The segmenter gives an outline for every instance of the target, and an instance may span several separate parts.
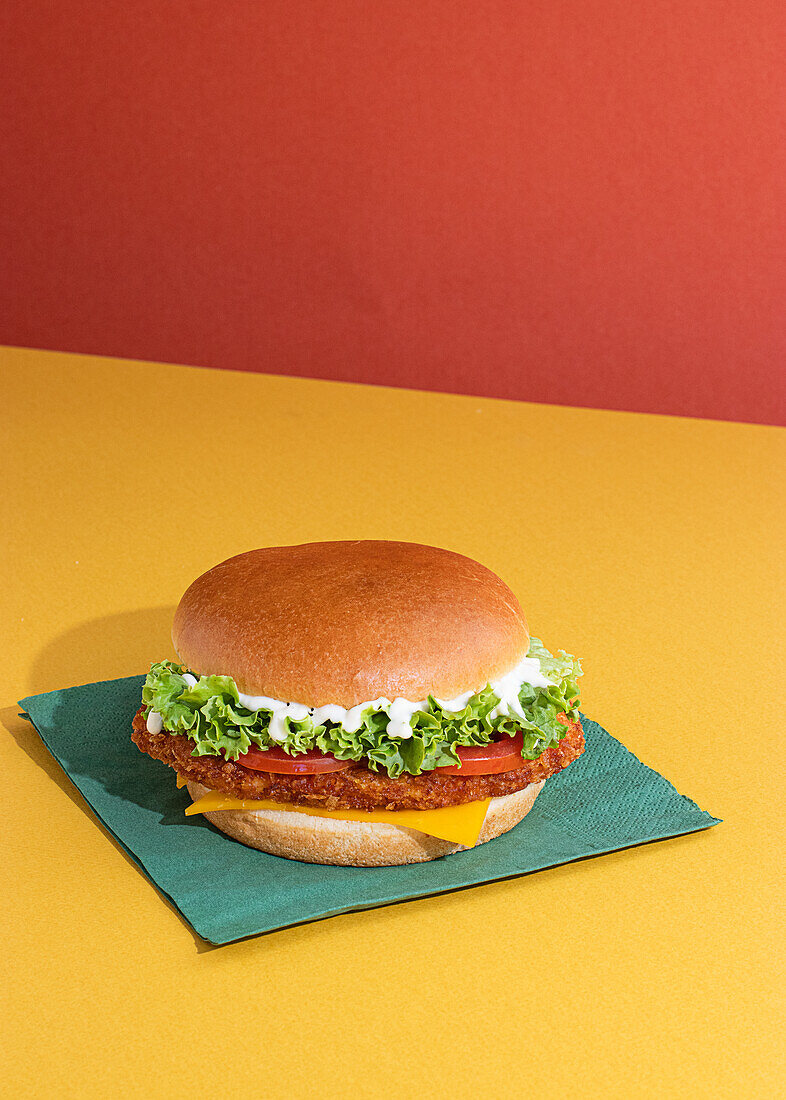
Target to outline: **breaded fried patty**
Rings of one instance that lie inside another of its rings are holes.
[[[585,744],[580,722],[569,723],[569,730],[565,737],[533,761],[524,761],[521,769],[493,775],[444,776],[433,770],[417,776],[404,774],[394,780],[384,773],[374,772],[361,764],[340,772],[300,776],[268,773],[249,769],[219,756],[192,756],[192,743],[185,735],[165,733],[151,734],[146,729],[144,711],[141,707],[133,721],[133,740],[142,751],[168,765],[184,778],[237,797],[332,809],[380,810],[433,809],[509,794],[554,775],[580,756]]]

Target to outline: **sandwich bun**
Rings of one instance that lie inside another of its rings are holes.
[[[380,697],[422,700],[429,694],[448,699],[504,676],[528,653],[529,635],[523,612],[510,588],[488,568],[462,555],[434,547],[391,541],[344,541],[258,549],[230,558],[199,577],[186,591],[175,613],[172,638],[182,663],[200,675],[220,674],[232,676],[241,692],[312,706],[335,704],[348,708]]]
[[[220,831],[247,846],[279,856],[308,863],[353,866],[389,866],[423,862],[465,850],[464,846],[434,837],[415,829],[378,822],[362,822],[320,817],[297,811],[260,809],[211,811],[202,814]],[[514,793],[491,800],[476,846],[508,832],[526,816],[544,785],[542,780]],[[210,792],[210,788],[189,780],[186,786],[194,801]]]

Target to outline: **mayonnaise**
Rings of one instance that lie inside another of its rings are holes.
[[[329,721],[349,733],[357,732],[362,727],[363,713],[370,708],[387,713],[389,720],[386,734],[392,738],[407,739],[413,736],[412,718],[415,714],[428,708],[428,700],[412,701],[401,698],[390,700],[384,697],[347,708],[332,703],[311,709],[303,704],[287,702],[264,696],[255,696],[239,693],[239,702],[250,711],[266,710],[271,714],[269,731],[272,739],[279,742],[285,740],[287,733],[286,720],[301,721],[308,715],[316,725]],[[539,687],[547,687],[551,682],[543,675],[537,658],[525,658],[504,676],[490,685],[499,702],[489,717],[513,716],[524,717],[518,696],[523,683]],[[447,700],[437,699],[438,703],[447,714],[457,714],[463,710],[472,696],[484,688],[485,684]],[[197,680],[186,672],[183,677],[193,687]],[[153,733],[161,730],[150,730],[150,722],[156,713],[152,711],[148,717],[148,729]]]
[[[158,734],[162,732],[163,726],[163,716],[158,712],[151,710],[146,721],[146,729],[151,734]]]

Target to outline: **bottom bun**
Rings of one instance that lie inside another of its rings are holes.
[[[319,864],[358,866],[389,866],[427,861],[465,850],[464,846],[434,837],[416,829],[379,822],[360,822],[321,817],[293,811],[260,809],[211,811],[203,814],[213,825],[228,836],[250,847],[290,859]],[[544,781],[532,784],[517,792],[492,799],[476,844],[482,844],[510,830],[526,816],[544,785]],[[189,780],[186,787],[194,800],[206,795],[211,789]]]

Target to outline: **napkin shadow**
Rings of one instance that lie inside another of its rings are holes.
[[[26,694],[38,694],[74,684],[80,684],[132,675],[146,671],[153,661],[175,656],[171,640],[171,627],[175,609],[172,605],[136,610],[89,620],[67,630],[48,643],[34,658],[29,672]]]
[[[90,816],[113,846],[134,869],[142,872],[194,940],[197,953],[202,954],[215,948],[198,935],[168,895],[158,887],[128,850],[106,826],[48,750],[33,724],[20,714],[18,706],[0,707],[0,722],[17,744],[75,804],[78,808]],[[193,820],[196,826],[211,827],[205,822]],[[182,807],[176,820],[183,825]],[[152,808],[161,809],[160,805]]]
[[[86,804],[77,790],[65,774],[63,770],[47,749],[32,723],[21,715],[19,705],[0,708],[0,723],[32,761],[76,803],[83,808]]]

